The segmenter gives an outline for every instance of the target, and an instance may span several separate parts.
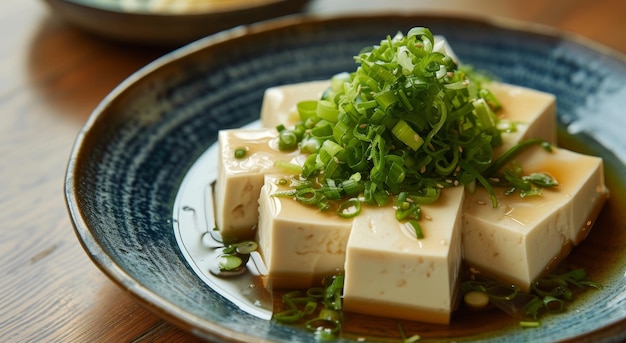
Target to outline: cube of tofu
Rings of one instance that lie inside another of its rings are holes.
[[[395,219],[395,210],[391,207],[375,208],[365,208],[360,215],[355,217],[347,247],[344,292],[344,309],[349,311],[381,316],[435,323],[449,324],[451,313],[455,305],[455,296],[457,288],[457,280],[462,258],[461,245],[461,212],[464,196],[464,186],[444,189],[438,203],[429,205],[422,205],[422,214],[429,217],[420,221],[425,238],[418,240],[411,228]]]
[[[218,159],[218,175],[215,187],[215,210],[216,224],[224,240],[229,241],[234,241],[254,238],[258,215],[258,199],[265,174],[279,171],[274,165],[276,161],[281,160],[289,161],[301,164],[299,152],[283,152],[278,149],[278,132],[274,129],[234,129],[234,130],[221,130],[218,135],[219,154]],[[247,152],[244,158],[235,158],[235,151],[240,148],[245,148]]]
[[[517,285],[525,291],[529,289],[531,282],[557,264],[569,252],[573,245],[578,244],[586,235],[607,197],[607,190],[604,185],[603,164],[600,158],[584,155],[554,147],[553,153],[546,152],[537,146],[520,155],[518,160],[525,174],[536,172],[545,172],[553,176],[560,183],[556,187],[544,189],[541,196],[521,198],[518,194],[504,195],[505,189],[495,189],[499,204],[496,209],[491,206],[489,195],[485,189],[478,187],[475,194],[467,194],[464,207],[463,234],[463,251],[465,261],[486,274]]]
[[[288,186],[282,186],[278,184],[280,179],[290,180],[291,176],[267,175],[259,199],[259,213],[258,234],[259,250],[262,256],[267,272],[265,283],[267,287],[282,288],[306,288],[314,285],[318,286],[325,275],[332,275],[342,272],[344,267],[346,245],[352,225],[352,221],[338,216],[334,213],[323,213],[314,207],[301,204],[290,197],[282,197],[274,196],[275,192],[289,190]]]
[[[260,117],[262,127],[273,128],[280,124],[285,125],[285,127],[291,127],[298,123],[300,119],[296,106],[298,102],[309,100],[316,100],[320,99],[323,93],[330,85],[330,80],[324,80],[320,81],[306,82],[273,87],[266,89],[263,100]]]
[[[502,119],[514,122],[516,127],[516,131],[508,133],[503,133],[503,144],[493,150],[495,157],[499,156],[521,141],[530,138],[540,138],[546,140],[552,144],[556,144],[556,100],[554,95],[547,93],[531,89],[503,83],[493,82],[485,85],[496,97],[502,105],[502,110],[497,114]]]

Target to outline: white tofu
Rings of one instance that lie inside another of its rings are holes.
[[[462,258],[461,247],[461,211],[464,195],[464,186],[444,189],[438,203],[422,206],[422,214],[429,217],[420,221],[425,237],[419,241],[410,227],[396,220],[393,207],[373,208],[365,208],[360,215],[355,217],[347,247],[345,270],[344,299],[344,309],[349,311],[381,316],[435,323],[449,323],[454,304],[457,287],[457,280]]]
[[[259,250],[261,254],[267,270],[266,283],[268,287],[283,288],[303,288],[319,285],[324,276],[338,274],[344,270],[345,251],[352,224],[351,220],[338,217],[334,211],[330,213],[324,213],[311,206],[304,205],[289,197],[278,197],[271,195],[278,191],[289,190],[288,186],[279,186],[276,181],[284,177],[290,180],[291,176],[267,175],[259,199],[259,212],[258,235]]]
[[[215,187],[215,210],[216,224],[223,238],[227,241],[233,241],[254,238],[256,225],[258,220],[258,199],[263,182],[264,174],[280,172],[274,165],[276,161],[283,160],[301,164],[299,152],[283,152],[278,149],[278,132],[274,129],[234,129],[220,131],[218,135],[219,152],[218,159],[218,175]],[[235,152],[239,147],[248,149],[246,156],[240,159],[235,158]]]
[[[498,114],[499,118],[514,122],[517,130],[509,133],[503,133],[503,144],[494,149],[494,158],[501,155],[519,142],[529,138],[540,138],[546,140],[552,144],[556,144],[556,100],[554,95],[536,90],[503,83],[493,82],[484,86],[489,89],[496,97],[502,105],[502,109]]]
[[[260,118],[262,126],[268,128],[274,128],[281,123],[287,127],[291,127],[298,123],[300,119],[296,106],[298,102],[309,100],[316,100],[320,99],[325,90],[330,86],[330,80],[324,80],[320,81],[316,81],[299,83],[273,87],[266,89],[263,100]]]
[[[517,285],[524,290],[528,290],[532,281],[547,271],[565,257],[572,247],[584,239],[608,194],[604,182],[602,159],[554,147],[554,153],[547,153],[538,146],[525,152],[517,159],[526,174],[534,172],[546,172],[554,177],[560,183],[556,188],[544,189],[541,196],[521,198],[518,192],[508,196],[504,194],[505,189],[495,188],[499,204],[497,208],[492,207],[488,193],[483,187],[477,187],[476,192],[466,196],[463,218],[463,252],[465,261],[482,272]]]

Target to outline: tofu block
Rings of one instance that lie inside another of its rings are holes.
[[[527,88],[503,83],[493,82],[484,86],[489,89],[496,97],[502,105],[502,110],[497,114],[501,119],[514,122],[516,127],[516,131],[508,133],[503,133],[503,144],[494,149],[494,156],[497,157],[501,155],[519,142],[531,138],[540,138],[546,140],[552,144],[556,144],[556,100],[553,94],[543,92]]]
[[[217,163],[218,175],[215,187],[215,210],[216,224],[224,240],[231,241],[250,239],[254,238],[258,217],[258,199],[265,174],[280,172],[274,165],[275,161],[282,160],[302,164],[302,159],[298,152],[283,152],[278,149],[278,132],[274,129],[234,129],[220,131],[218,135],[219,155]],[[239,148],[246,148],[247,152],[245,158],[235,158],[235,151]]]
[[[291,176],[273,175],[267,175],[259,199],[259,213],[258,234],[259,250],[265,264],[267,272],[265,283],[267,287],[282,288],[305,288],[320,284],[324,276],[338,274],[344,270],[344,266],[346,246],[352,225],[352,220],[338,217],[335,212],[324,213],[311,206],[304,205],[289,197],[282,197],[272,196],[278,191],[283,191],[290,188],[277,184],[280,179],[290,180]]]
[[[355,216],[347,246],[345,270],[344,299],[344,307],[346,311],[403,319],[445,324],[449,323],[455,304],[458,274],[462,260],[461,243],[461,212],[464,196],[464,186],[443,189],[438,203],[429,205],[422,205],[422,214],[427,217],[420,221],[425,238],[418,240],[413,229],[395,219],[395,211],[392,207],[374,208],[365,208],[359,216]]]
[[[300,121],[299,115],[296,106],[298,102],[309,100],[316,100],[320,99],[323,93],[330,85],[330,80],[324,80],[320,81],[316,81],[299,83],[273,87],[266,89],[263,100],[260,117],[262,127],[269,128],[274,128],[281,123],[287,127],[292,127]]]
[[[545,172],[553,176],[560,183],[556,187],[544,189],[541,196],[521,198],[518,193],[505,196],[506,189],[495,188],[499,204],[497,208],[492,207],[488,192],[483,187],[477,187],[476,192],[466,196],[464,207],[463,224],[463,250],[465,262],[488,275],[517,285],[524,290],[528,290],[532,281],[548,271],[570,252],[572,247],[584,239],[607,197],[607,190],[604,183],[602,159],[596,157],[588,156],[555,147],[553,153],[549,153],[537,147],[525,152],[517,158],[526,175],[533,172]]]

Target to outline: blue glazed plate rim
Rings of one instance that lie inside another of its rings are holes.
[[[226,329],[220,324],[204,320],[177,307],[137,281],[112,259],[93,235],[83,215],[82,209],[77,202],[76,185],[76,167],[86,141],[96,126],[102,119],[102,113],[106,112],[109,103],[123,96],[126,91],[141,81],[144,77],[165,66],[175,64],[176,61],[217,44],[253,33],[277,29],[302,23],[321,22],[332,20],[369,17],[368,15],[350,16],[303,16],[297,15],[252,25],[239,27],[209,36],[166,55],[143,68],[128,78],[109,94],[94,111],[78,135],[68,163],[65,185],[66,202],[77,235],[84,249],[97,266],[114,281],[127,290],[149,308],[180,327],[203,337],[231,341],[247,341],[254,338],[244,334]],[[602,45],[584,38],[540,25],[525,23],[497,18],[488,19],[480,17],[473,18],[465,16],[459,17],[434,15],[445,20],[479,21],[488,25],[513,30],[530,32],[548,37],[560,39],[589,47],[593,50],[626,64],[624,55]],[[590,339],[597,337],[610,340],[612,334],[625,335],[620,328],[626,323],[626,318],[616,322],[609,323],[602,329],[586,334]],[[388,14],[390,18],[410,15]],[[420,13],[420,17],[429,16]]]

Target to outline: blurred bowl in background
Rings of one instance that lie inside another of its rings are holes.
[[[247,24],[299,12],[304,8],[308,0],[44,0],[53,11],[70,23],[97,35],[118,41],[163,46],[180,46],[212,33],[243,24]]]

